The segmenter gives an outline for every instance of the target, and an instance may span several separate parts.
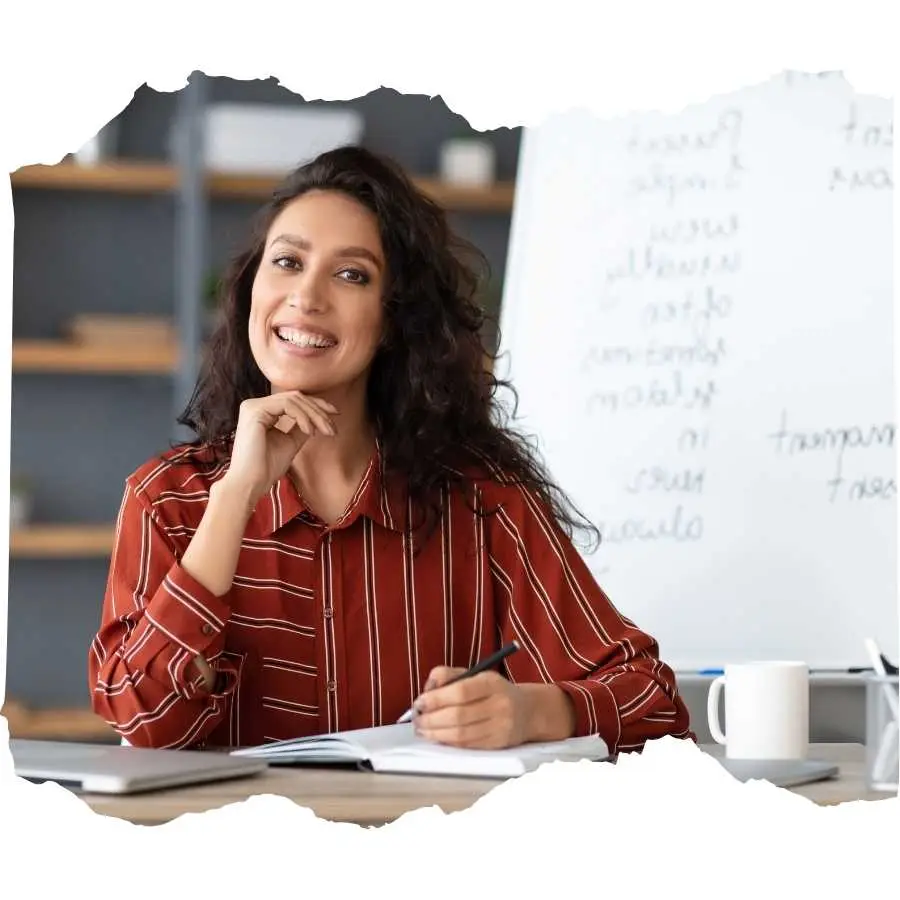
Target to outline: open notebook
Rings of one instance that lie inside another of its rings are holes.
[[[354,764],[359,767],[382,773],[452,775],[493,778],[515,777],[535,769],[544,763],[554,761],[605,760],[609,757],[607,744],[597,736],[580,737],[558,742],[527,744],[503,750],[478,750],[449,747],[418,738],[411,723],[405,723],[287,740],[231,751],[233,755],[263,759],[271,765],[298,765]]]

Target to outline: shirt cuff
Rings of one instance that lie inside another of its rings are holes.
[[[229,661],[217,659],[209,663],[214,676],[214,683],[212,689],[208,690],[205,686],[203,674],[198,674],[188,684],[185,672],[193,659],[186,657],[176,671],[176,678],[187,685],[182,694],[187,699],[193,699],[199,697],[218,700],[223,700],[233,693],[236,688],[239,674],[237,670]],[[191,671],[196,671],[192,666]]]
[[[574,680],[568,681],[556,682],[557,687],[564,691],[571,700],[575,711],[575,737],[598,735],[606,743],[610,756],[616,755],[622,732],[618,705],[614,694],[608,685],[592,680]]]
[[[174,643],[190,653],[192,657],[198,655],[206,657],[214,654],[209,652],[211,648],[215,650],[230,616],[230,606],[224,597],[217,597],[189,574],[180,564],[175,563],[166,575],[160,589],[145,609],[145,617],[156,629]]]

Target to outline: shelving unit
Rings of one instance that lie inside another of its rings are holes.
[[[179,360],[179,350],[177,346],[104,345],[97,346],[58,341],[30,340],[14,340],[12,347],[12,368],[14,372],[81,373],[106,374],[150,374],[165,375],[174,373],[177,369]]]
[[[179,176],[178,169],[172,165],[149,162],[133,162],[124,160],[93,165],[82,165],[71,162],[63,162],[53,165],[32,165],[21,168],[10,176],[13,189],[96,191],[130,194],[154,194],[172,191],[177,187]]]
[[[118,345],[83,344],[66,340],[39,340],[16,337],[12,347],[12,371],[17,375],[75,376],[80,375],[170,377],[174,407],[180,412],[195,380],[202,332],[202,295],[208,254],[209,204],[213,201],[266,201],[280,179],[256,174],[207,171],[202,168],[202,136],[199,124],[206,99],[206,77],[194,72],[179,98],[175,115],[175,157],[172,163],[137,159],[122,159],[89,166],[67,161],[54,165],[28,165],[10,175],[13,192],[76,192],[138,197],[169,196],[174,204],[176,257],[174,322],[177,341],[171,344],[128,342]],[[49,565],[72,560],[104,560],[112,551],[114,523],[33,523],[10,532],[10,560],[38,560]],[[79,740],[115,740],[114,732],[87,708],[32,711],[10,697],[2,711],[9,721],[11,736]],[[514,182],[502,182],[483,188],[459,187],[422,175],[413,180],[430,197],[452,212],[508,216],[514,201]]]
[[[104,721],[89,709],[62,709],[32,710],[12,700],[7,700],[0,711],[7,720],[11,737],[15,738],[41,740],[71,740],[118,743],[118,736]]]
[[[137,194],[154,194],[172,192],[179,186],[179,170],[173,166],[150,162],[117,161],[88,166],[65,162],[53,166],[39,165],[25,167],[12,174],[13,189],[97,191]],[[499,183],[483,188],[466,187],[443,183],[437,179],[421,177],[415,179],[417,186],[443,207],[456,211],[491,212],[509,212],[513,205],[514,183]],[[264,201],[270,197],[278,182],[278,178],[252,174],[210,172],[205,175],[204,187],[211,198]]]
[[[111,524],[102,524],[32,525],[10,531],[10,556],[20,558],[40,558],[49,559],[103,557],[108,556],[112,549],[115,525]]]

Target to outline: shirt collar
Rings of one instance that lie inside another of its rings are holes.
[[[340,520],[333,525],[333,529],[349,528],[360,516],[365,516],[374,522],[394,532],[403,533],[407,523],[408,504],[404,487],[400,478],[386,476],[380,442],[378,442],[357,490]],[[272,536],[288,522],[298,517],[310,522],[318,522],[317,518],[306,506],[300,493],[289,475],[283,475],[270,489],[267,495],[258,503],[250,520],[250,526],[253,532],[267,538]]]

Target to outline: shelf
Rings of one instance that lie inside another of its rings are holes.
[[[114,539],[114,525],[94,524],[76,524],[54,525],[35,524],[19,529],[11,529],[9,557],[40,558],[75,558],[106,557],[111,553]]]
[[[163,193],[175,190],[179,182],[178,170],[166,164],[117,161],[89,166],[66,162],[52,166],[38,165],[23,167],[11,175],[13,188],[98,191],[143,194]],[[444,183],[437,179],[424,177],[413,179],[422,190],[447,209],[457,211],[509,212],[512,207],[515,185],[511,182],[500,182],[485,188],[458,186]],[[213,172],[207,175],[209,193],[215,197],[242,200],[267,200],[280,179],[260,175]]]
[[[55,165],[34,165],[21,168],[11,175],[11,183],[14,188],[97,191],[119,193],[156,193],[172,191],[178,186],[178,171],[171,166],[159,163],[117,161],[91,166],[65,162]]]
[[[507,212],[511,210],[514,196],[514,183],[498,183],[486,188],[464,187],[443,183],[437,179],[419,177],[413,179],[416,185],[434,200],[448,210],[459,211]],[[266,201],[278,183],[277,179],[261,176],[218,173],[210,173],[208,182],[211,195],[223,198]]]
[[[118,743],[119,739],[113,729],[91,710],[87,708],[36,710],[30,710],[13,700],[7,700],[0,711],[7,720],[10,738],[38,740],[73,740]]]
[[[17,372],[40,372],[148,374],[171,374],[176,370],[179,355],[177,346],[155,345],[85,345],[59,341],[31,340],[14,340],[12,347],[12,369]]]

